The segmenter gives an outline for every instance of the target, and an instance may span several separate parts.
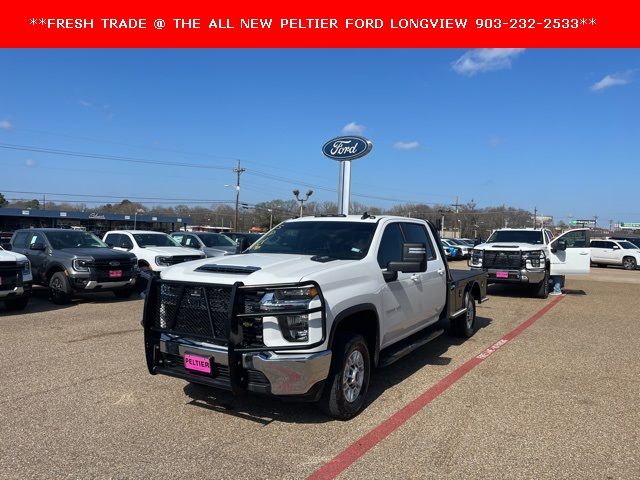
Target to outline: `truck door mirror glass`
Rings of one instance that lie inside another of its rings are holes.
[[[403,250],[402,261],[393,261],[388,263],[387,270],[394,272],[414,273],[423,272],[426,270],[427,260],[426,245],[422,243],[403,243]]]
[[[41,251],[45,251],[46,249],[46,248],[45,244],[41,243],[35,243],[30,245],[30,250]]]
[[[567,243],[565,239],[558,239],[552,246],[552,252],[561,251],[565,251],[567,248]]]
[[[613,250],[619,250],[620,248],[618,245],[614,245],[613,248]]]

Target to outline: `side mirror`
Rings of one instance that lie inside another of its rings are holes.
[[[41,251],[45,251],[46,249],[46,245],[42,243],[34,243],[36,244],[31,244],[29,248],[31,249],[29,250]]]
[[[618,245],[614,245],[613,248],[613,250],[619,250],[620,248]]]
[[[110,248],[114,248],[114,244],[110,243],[106,243],[106,245]]]
[[[567,247],[567,244],[565,239],[558,239],[552,247],[552,252],[561,251],[565,251]]]
[[[1,244],[2,248],[7,251],[11,251],[12,250],[12,246],[11,243],[7,242]]]
[[[389,283],[389,282],[397,280],[398,276],[398,272],[397,271],[383,270],[382,273],[385,282]]]
[[[426,271],[427,260],[426,253],[426,245],[423,243],[403,243],[403,250],[402,261],[398,262],[389,262],[387,269],[392,272],[414,273]]]

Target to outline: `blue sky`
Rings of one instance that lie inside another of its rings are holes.
[[[503,204],[540,211],[560,219],[599,217],[603,226],[609,220],[640,221],[639,181],[640,177],[640,50],[468,50],[456,49],[434,50],[81,50],[0,50],[0,143],[112,156],[205,165],[211,168],[146,165],[0,148],[0,192],[10,190],[120,196],[232,200],[233,159],[242,159],[243,175],[242,201],[254,203],[275,198],[290,198],[292,189],[313,186],[313,200],[336,200],[337,164],[321,156],[321,144],[344,131],[363,134],[374,142],[371,155],[352,163],[354,200],[386,207],[402,201],[445,203],[475,201],[480,207]]]

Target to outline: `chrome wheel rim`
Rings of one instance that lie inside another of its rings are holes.
[[[630,269],[633,268],[633,263],[634,263],[632,259],[625,259],[624,262],[624,266],[626,269]]]
[[[469,296],[467,302],[466,323],[468,328],[471,329],[473,325],[475,310],[475,305],[473,301]]]
[[[362,353],[358,350],[354,350],[348,357],[344,367],[342,383],[343,391],[346,400],[351,403],[357,399],[361,392],[364,381],[365,362]]]

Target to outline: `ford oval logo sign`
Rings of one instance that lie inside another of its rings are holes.
[[[345,136],[332,139],[324,144],[322,150],[324,155],[333,160],[346,161],[360,158],[368,154],[372,149],[372,143],[365,138],[356,136]]]

